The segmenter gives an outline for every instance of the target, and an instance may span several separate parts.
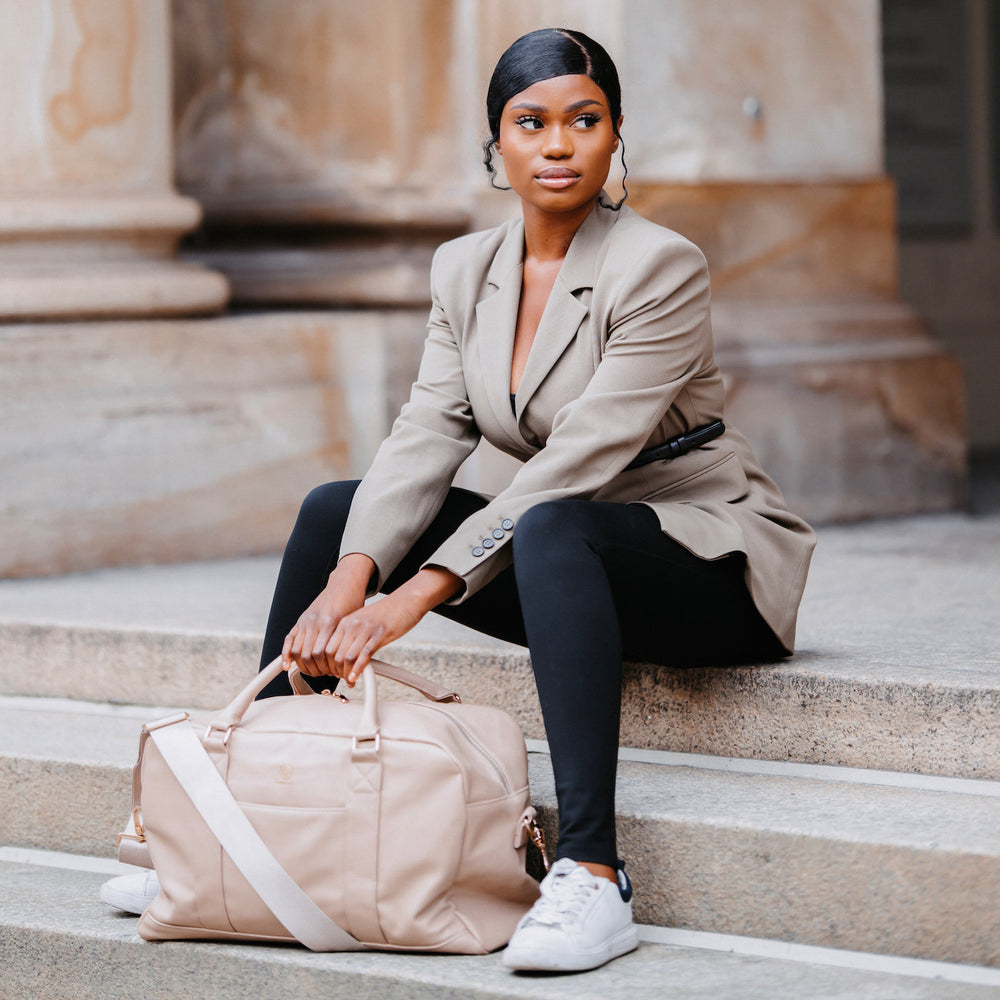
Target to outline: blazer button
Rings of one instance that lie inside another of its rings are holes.
[[[492,535],[494,539],[499,540],[503,539],[505,535],[504,531],[498,528],[493,530]]]
[[[484,538],[482,542],[483,549],[489,549],[493,547],[495,543],[492,538]]]
[[[476,557],[480,557],[485,554],[485,550],[482,546],[477,546],[472,549],[472,554]]]
[[[504,531],[511,531],[514,527],[514,523],[510,518],[505,519],[501,522],[501,526]]]

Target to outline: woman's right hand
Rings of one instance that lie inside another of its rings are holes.
[[[339,676],[339,669],[327,655],[326,647],[341,619],[364,606],[369,582],[376,565],[369,557],[356,552],[343,557],[331,574],[327,585],[303,613],[285,639],[281,656],[286,669],[294,662],[303,674],[311,676]]]

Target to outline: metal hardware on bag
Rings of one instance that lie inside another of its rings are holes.
[[[541,855],[542,861],[546,872],[550,871],[550,863],[547,855],[545,835],[542,829],[535,819],[525,819],[525,825],[532,842],[539,851]]]
[[[225,731],[222,742],[223,746],[227,746],[231,735],[235,727],[231,725]],[[211,738],[212,734],[217,731],[210,723],[205,732],[203,739],[206,741]]]
[[[144,834],[144,828],[141,817],[141,806],[135,806],[132,812],[132,820],[136,833],[134,834],[123,832],[117,835],[116,840],[116,844],[118,847],[123,839],[129,839],[141,843],[146,841]]]
[[[336,698],[343,703],[349,703],[349,699],[343,695],[338,691],[333,691],[329,689],[323,689],[321,692],[322,695]]]
[[[462,700],[461,696],[457,693],[453,692],[452,695],[452,699],[454,703],[462,704]]]
[[[222,746],[229,746],[229,737],[233,735],[233,731],[236,727],[231,725],[226,731],[224,736],[222,738]],[[204,740],[208,740],[212,738],[212,733],[222,732],[221,730],[215,729],[210,722],[204,736],[201,738]]]

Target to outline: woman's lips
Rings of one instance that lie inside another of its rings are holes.
[[[557,190],[563,189],[571,186],[580,180],[580,175],[576,172],[567,168],[554,168],[546,168],[534,177],[537,182],[548,189]]]

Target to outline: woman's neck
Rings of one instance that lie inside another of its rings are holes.
[[[596,199],[574,211],[565,213],[553,213],[541,211],[536,207],[522,201],[522,210],[524,223],[525,259],[541,263],[560,261],[564,258],[575,234],[596,203]]]

